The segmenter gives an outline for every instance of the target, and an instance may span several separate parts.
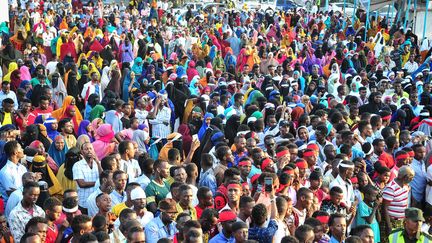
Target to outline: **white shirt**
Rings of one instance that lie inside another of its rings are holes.
[[[128,174],[129,182],[134,182],[141,174],[141,169],[137,160],[133,159],[132,159],[128,161],[122,159],[121,161],[120,159],[120,169]]]
[[[10,214],[10,213],[20,202],[23,198],[23,187],[18,188],[18,189],[11,193],[11,195],[10,195],[5,208],[5,214],[6,218],[8,218]]]
[[[20,163],[16,164],[9,160],[8,160],[6,164],[0,171],[0,191],[3,198],[6,203],[8,199],[7,191],[8,191],[12,189],[17,189],[21,187],[22,187],[22,175],[27,172],[27,169],[21,164]]]
[[[168,107],[164,106],[163,108],[158,110],[156,117],[153,119],[149,120],[149,123],[153,125],[152,130],[152,135],[153,137],[157,137],[166,138],[171,132],[170,122],[171,116],[171,111]],[[163,124],[166,123],[167,125]]]
[[[11,90],[6,94],[5,94],[2,89],[0,92],[0,104],[2,104],[2,101],[7,98],[11,98],[14,102],[14,109],[17,110],[18,110],[18,103],[17,98],[15,92]]]
[[[355,196],[354,193],[352,184],[349,181],[345,181],[338,175],[335,180],[330,183],[330,189],[336,186],[342,189],[343,193],[344,199],[343,199],[348,207],[350,207],[354,201]]]
[[[143,189],[144,190],[151,181],[150,178],[149,178],[144,174],[142,174],[142,175],[136,178],[135,182],[140,184],[140,185]]]
[[[95,216],[98,212],[99,210],[96,204],[96,197],[102,192],[98,186],[97,190],[96,190],[92,193],[90,195],[87,199],[87,203],[88,215],[91,217]]]
[[[92,168],[88,165],[86,160],[82,159],[74,164],[73,169],[72,167],[74,181],[78,181],[76,180],[80,179],[84,180],[86,182],[97,182],[99,179],[99,174],[98,167],[95,161],[92,162]],[[79,206],[84,207],[82,208],[87,208],[87,199],[93,192],[97,190],[97,188],[96,187],[82,188],[77,184],[77,190],[79,201]]]
[[[43,40],[43,44],[45,47],[49,47],[51,46],[51,42],[53,38],[54,40],[54,34],[52,32],[48,31],[48,33],[46,32],[45,31],[42,35]]]
[[[416,62],[412,62],[408,61],[409,62],[405,63],[404,67],[402,68],[407,69],[407,73],[409,73],[409,74],[417,70],[418,68],[418,64]]]
[[[88,81],[90,82],[85,83],[83,87],[83,89],[81,93],[81,97],[86,100],[84,101],[87,102],[88,97],[92,94],[96,93],[99,97],[102,97],[102,88],[101,84],[97,84],[92,82],[93,81]],[[99,87],[99,90],[97,94],[96,91],[96,85],[100,86]]]

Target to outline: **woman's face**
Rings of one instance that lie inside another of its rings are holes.
[[[86,128],[87,132],[89,132],[89,133],[93,132],[93,128],[90,123]]]
[[[74,98],[71,100],[70,106],[71,105],[76,105],[76,102]]]
[[[60,151],[64,149],[65,144],[63,139],[59,139],[61,140],[56,140],[55,142],[55,146],[57,150],[61,150]]]
[[[43,144],[41,142],[37,148],[38,153],[39,155],[43,155],[45,153],[45,149]]]
[[[76,113],[75,108],[73,108],[68,111],[70,117],[74,117]]]
[[[301,130],[300,128],[299,134],[299,138],[304,141],[307,141],[308,139],[308,134],[307,129],[302,128]]]
[[[58,128],[58,123],[56,122],[52,123],[51,126],[52,130],[57,130]]]

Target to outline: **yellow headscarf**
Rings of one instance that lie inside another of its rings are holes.
[[[51,181],[53,185],[47,189],[50,195],[61,194],[63,194],[63,190],[61,186],[53,172],[46,162],[46,158],[44,156],[40,155],[36,155],[33,159],[33,161],[32,165],[30,165],[29,169],[32,173],[33,171],[33,166],[44,166],[46,167],[49,178]]]
[[[3,81],[7,81],[9,82],[11,81],[10,77],[12,72],[18,69],[18,64],[15,62],[11,62],[9,65],[7,74],[3,77]]]

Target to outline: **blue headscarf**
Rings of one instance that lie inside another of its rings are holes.
[[[206,124],[206,119],[209,118],[213,119],[214,117],[214,115],[210,113],[206,113],[203,120],[202,125],[199,131],[198,132],[198,136],[199,140],[202,140],[206,131],[206,130],[208,127],[207,122]]]
[[[54,141],[55,137],[60,134],[57,130],[52,128],[52,124],[55,123],[57,123],[57,120],[54,118],[51,117],[47,118],[43,124],[46,127],[48,136],[50,139]]]
[[[80,124],[78,130],[78,136],[85,134],[86,135],[89,137],[91,142],[95,141],[94,140],[93,136],[87,131],[87,127],[91,124],[89,120],[82,120]]]
[[[134,61],[134,63],[131,69],[136,75],[136,76],[140,76],[142,72],[143,68],[142,61],[143,61],[141,57],[136,57]]]
[[[68,151],[68,149],[67,145],[63,136],[59,135],[55,137],[48,150],[48,153],[58,166],[60,166],[64,163],[65,159],[66,156],[65,156]],[[55,144],[55,140],[59,140],[57,139],[62,139],[64,142],[64,147],[61,151],[56,148]]]
[[[123,125],[120,119],[116,114],[116,112],[115,110],[111,110],[107,112],[106,113],[105,122],[112,125],[112,128],[115,133],[117,133],[123,130]]]

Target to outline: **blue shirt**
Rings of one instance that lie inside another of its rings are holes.
[[[346,241],[341,241],[341,242],[336,239],[332,236],[330,239],[329,243],[343,243]]]
[[[224,232],[221,232],[215,236],[211,239],[210,238],[209,243],[234,243],[235,241],[236,240],[232,237],[230,238],[224,237],[226,236],[222,233]]]
[[[165,226],[160,217],[161,216],[154,218],[146,225],[145,230],[146,242],[149,243],[158,243],[156,242],[160,239],[165,238],[173,239],[174,235],[177,233],[176,224],[175,222],[170,223],[168,226]]]
[[[210,169],[201,174],[200,179],[198,185],[199,187],[203,187],[203,186],[207,187],[212,191],[213,195],[215,195],[217,190],[217,183],[216,178],[215,178],[213,169]]]
[[[415,174],[415,175],[413,179],[410,184],[411,188],[411,191],[412,195],[416,201],[420,202],[424,200],[425,190],[427,182],[426,174],[427,174],[424,162],[423,161],[419,161],[416,159],[414,159],[410,167],[414,170]]]
[[[275,234],[278,228],[277,223],[275,220],[271,219],[269,222],[268,226],[266,228],[258,227],[253,227],[249,229],[248,239],[251,240],[255,240],[259,242],[260,243],[272,243],[273,241],[273,237]]]

